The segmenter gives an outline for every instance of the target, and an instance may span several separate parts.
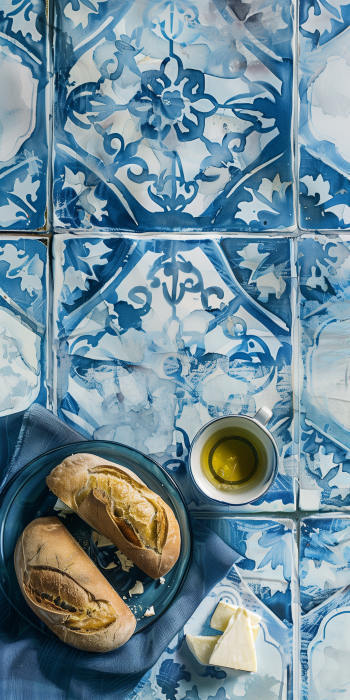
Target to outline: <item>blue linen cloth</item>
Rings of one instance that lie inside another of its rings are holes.
[[[0,697],[16,700],[87,700],[91,698],[105,700],[121,700],[127,697],[147,670],[151,668],[208,593],[227,573],[240,556],[209,529],[192,519],[193,552],[188,574],[181,590],[174,602],[163,615],[148,628],[134,636],[121,648],[106,654],[97,654],[80,651],[44,635],[24,620],[10,604],[0,590]],[[34,405],[25,413],[17,445],[7,473],[1,487],[0,495],[9,480],[27,463],[45,451],[74,442],[84,442],[85,438],[62,422],[41,406]]]

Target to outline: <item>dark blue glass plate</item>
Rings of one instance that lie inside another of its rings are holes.
[[[66,446],[45,453],[24,467],[8,484],[1,506],[0,517],[0,558],[1,588],[11,603],[27,620],[49,635],[54,635],[31,610],[25,601],[20,590],[15,573],[13,557],[16,543],[23,529],[35,518],[53,515],[58,516],[114,588],[133,612],[137,620],[136,632],[140,631],[160,617],[173,601],[180,589],[186,577],[191,555],[191,532],[186,510],[181,494],[175,483],[162,467],[141,453],[121,444],[103,441],[89,441]],[[89,452],[129,468],[168,504],[176,515],[181,530],[181,549],[179,558],[172,570],[166,574],[164,583],[152,579],[134,565],[130,568],[124,562],[124,568],[116,553],[117,549],[112,545],[97,547],[93,529],[74,513],[65,514],[54,509],[58,499],[46,487],[46,478],[53,468],[68,456],[80,452]],[[130,596],[129,591],[135,586],[136,580],[143,584],[143,593]],[[145,613],[152,605],[156,615],[144,618]]]

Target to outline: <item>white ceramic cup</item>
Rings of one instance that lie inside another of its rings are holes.
[[[271,485],[276,475],[278,467],[278,452],[276,443],[271,434],[265,426],[272,416],[272,412],[268,407],[263,407],[252,417],[241,415],[230,415],[213,420],[201,428],[192,441],[189,458],[190,473],[197,487],[204,495],[217,502],[229,505],[240,506],[251,503],[262,497]],[[248,438],[251,433],[253,445],[254,439],[259,441],[265,456],[264,467],[259,477],[247,484],[242,484],[234,489],[222,490],[212,485],[205,476],[201,464],[201,455],[204,447],[212,435],[231,427],[233,436],[236,429],[243,429]]]

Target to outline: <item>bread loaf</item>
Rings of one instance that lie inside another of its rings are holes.
[[[18,540],[15,552],[15,568],[20,587],[27,603],[38,616],[62,641],[80,649],[93,652],[107,652],[124,644],[133,634],[136,624],[136,618],[57,517],[48,517],[35,519],[27,526]]]
[[[178,558],[180,550],[180,532],[178,523],[170,507],[155,493],[148,488],[133,472],[126,468],[94,455],[81,453],[67,458],[51,472],[46,481],[49,488],[60,500],[70,507],[97,531],[104,535],[134,563],[147,574],[155,579],[165,575],[174,565]]]

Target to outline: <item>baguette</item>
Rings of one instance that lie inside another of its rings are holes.
[[[179,526],[172,510],[159,496],[148,488],[133,472],[126,468],[94,455],[81,453],[73,455],[54,468],[46,480],[48,487],[55,495],[102,535],[106,536],[125,555],[144,572],[154,579],[164,576],[175,564],[179,556],[181,539]]]
[[[133,634],[136,624],[136,618],[57,517],[47,517],[34,520],[25,529],[17,542],[14,559],[17,578],[22,592],[27,603],[36,614],[62,641],[80,649],[92,652],[107,652],[124,644]]]

